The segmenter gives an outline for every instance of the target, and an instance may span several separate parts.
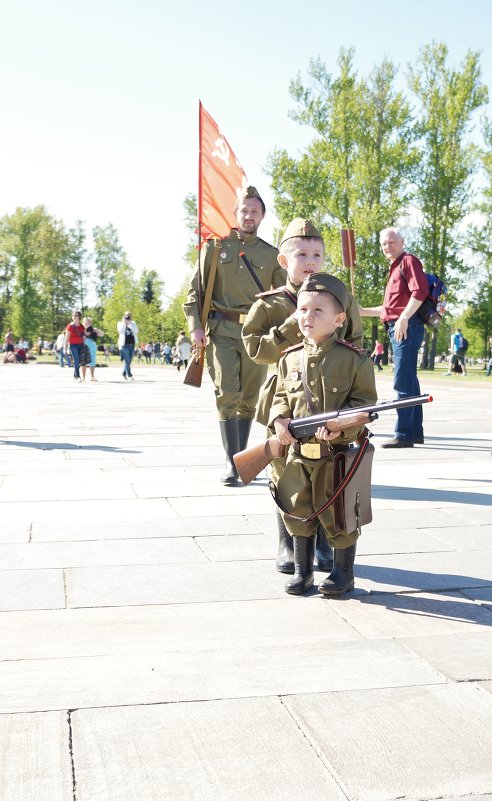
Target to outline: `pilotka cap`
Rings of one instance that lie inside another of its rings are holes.
[[[257,198],[265,209],[265,204],[258,191],[253,185],[245,187],[238,193],[236,205],[237,206],[241,200],[248,198]]]
[[[334,276],[327,273],[313,273],[305,279],[300,288],[299,293],[303,291],[316,292],[326,292],[331,294],[338,300],[345,311],[347,310],[348,300],[348,293],[344,283]]]
[[[285,231],[280,244],[282,244],[289,239],[302,237],[313,238],[318,238],[323,241],[321,233],[319,231],[310,220],[302,218],[296,218],[290,222]]]

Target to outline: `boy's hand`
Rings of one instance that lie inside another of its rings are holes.
[[[288,425],[291,423],[291,418],[286,418],[278,417],[274,422],[274,427],[276,435],[279,441],[283,445],[287,445],[292,443],[296,441],[288,429]]]
[[[340,434],[340,431],[332,431],[328,430],[325,426],[320,426],[317,430],[315,436],[318,440],[325,441],[329,441],[338,438]]]

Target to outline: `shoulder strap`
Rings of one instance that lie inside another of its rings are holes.
[[[212,255],[210,271],[208,278],[205,296],[201,313],[201,326],[204,331],[207,320],[210,307],[212,294],[217,268],[219,253],[222,243],[221,239],[216,238],[214,241],[214,247]]]

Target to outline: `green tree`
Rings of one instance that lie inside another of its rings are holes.
[[[491,121],[485,121],[483,131],[485,144],[485,148],[482,154],[482,162],[485,180],[481,198],[474,208],[478,213],[480,221],[470,226],[468,230],[468,239],[467,243],[476,260],[474,274],[476,278],[476,288],[469,307],[466,322],[467,326],[479,332],[480,346],[477,354],[485,358],[488,350],[488,339],[492,332],[492,125]]]
[[[129,310],[141,330],[141,325],[138,313],[145,304],[141,301],[138,283],[135,278],[133,268],[124,260],[115,275],[111,294],[106,298],[103,309],[103,327],[106,341],[117,342],[117,324],[122,318],[125,311]],[[143,336],[140,331],[139,339]]]
[[[96,270],[96,289],[98,297],[98,304],[102,309],[105,305],[105,301],[111,294],[115,285],[117,273],[126,263],[126,255],[120,242],[118,231],[110,222],[106,227],[95,226],[93,230],[94,250],[94,258]]]
[[[313,129],[313,141],[299,159],[290,158],[286,151],[277,148],[269,158],[268,169],[275,194],[275,209],[284,227],[295,216],[309,216],[323,232],[329,270],[348,283],[350,279],[346,271],[341,268],[340,227],[355,228],[357,247],[357,268],[355,272],[355,286],[358,299],[367,306],[381,302],[387,276],[387,266],[379,247],[379,232],[405,211],[411,195],[411,186],[417,155],[412,143],[412,120],[409,105],[403,94],[395,89],[396,69],[387,59],[374,69],[367,80],[358,79],[353,68],[353,50],[341,50],[338,61],[339,75],[334,78],[320,60],[311,61],[309,67],[310,87],[305,87],[300,77],[290,83],[290,93],[297,106],[289,115],[296,121]],[[377,323],[372,325],[372,340],[377,336]]]
[[[141,293],[141,297],[144,303],[148,304],[152,304],[160,310],[161,300],[164,288],[164,284],[156,270],[149,270],[145,269],[142,273],[140,280]]]
[[[18,337],[32,339],[37,336],[42,315],[41,286],[42,227],[47,217],[46,210],[41,205],[33,209],[18,208],[6,221],[6,226],[10,243],[10,257],[14,263],[14,288],[11,305],[12,326]]]

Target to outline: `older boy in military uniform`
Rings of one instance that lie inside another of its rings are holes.
[[[258,364],[276,364],[285,349],[294,344],[298,344],[302,339],[297,317],[297,293],[302,282],[312,274],[322,270],[324,262],[324,244],[321,234],[311,221],[303,218],[296,218],[287,227],[281,242],[278,261],[287,273],[285,286],[260,294],[248,313],[242,332],[243,341],[247,352],[251,359]],[[349,341],[362,348],[363,336],[358,306],[351,294],[347,292],[346,318],[337,332],[338,337]],[[293,541],[284,524],[278,509],[277,520],[279,539],[277,570],[284,573],[294,573]],[[277,379],[275,370],[262,389],[256,415],[258,422],[267,425]],[[316,542],[316,554],[318,566],[321,570],[330,570],[332,565],[332,553],[321,530]],[[272,481],[276,479],[276,461],[272,468]]]
[[[216,402],[223,445],[226,453],[226,467],[220,481],[229,486],[234,486],[239,482],[232,456],[246,447],[260,389],[266,378],[267,366],[253,363],[246,353],[241,337],[243,323],[256,295],[258,288],[239,255],[243,251],[250,263],[258,280],[264,288],[278,287],[284,283],[283,271],[277,262],[278,250],[258,237],[257,230],[265,214],[265,205],[256,189],[249,185],[239,197],[235,209],[238,225],[221,243],[206,332],[201,328],[198,285],[198,270],[200,270],[202,286],[206,287],[210,271],[214,242],[210,241],[203,248],[198,266],[192,278],[187,298],[183,307],[188,322],[193,344],[206,348],[207,363],[215,388]]]
[[[284,585],[289,594],[302,594],[313,585],[314,539],[319,520],[334,551],[334,568],[318,589],[324,594],[331,596],[341,595],[354,587],[353,569],[358,531],[336,531],[331,506],[310,524],[295,520],[289,513],[306,518],[320,508],[332,494],[333,453],[332,446],[346,445],[359,437],[363,430],[363,425],[342,430],[341,425],[329,424],[334,431],[321,426],[309,443],[315,447],[305,448],[306,443],[299,444],[287,429],[291,419],[316,413],[373,404],[377,397],[372,361],[363,351],[337,337],[337,330],[344,326],[349,302],[348,293],[343,283],[329,274],[319,273],[306,278],[298,293],[298,324],[304,339],[303,343],[288,350],[279,363],[277,388],[270,412],[270,423],[281,443],[289,447],[287,459],[276,466],[278,476],[277,487],[278,497],[287,514],[282,512],[285,525],[294,539],[294,577]]]

